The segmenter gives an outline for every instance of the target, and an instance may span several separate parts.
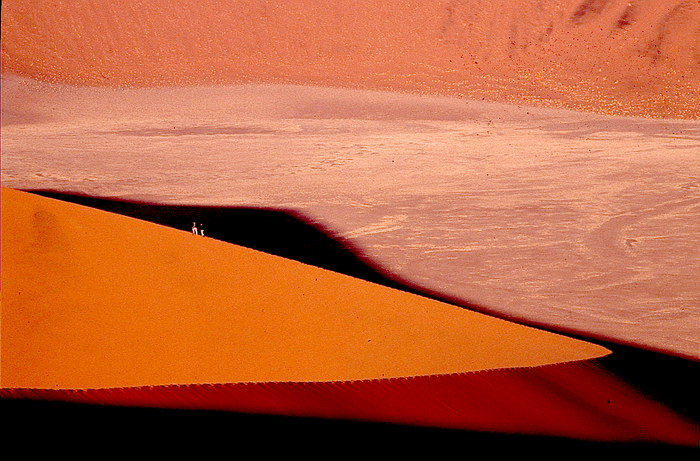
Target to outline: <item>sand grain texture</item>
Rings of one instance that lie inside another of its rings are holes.
[[[77,1],[5,1],[2,6],[2,70],[42,80],[102,86],[167,86],[258,82],[338,86],[438,94],[620,114],[680,118],[698,118],[700,103],[700,5],[694,0],[655,1],[593,0],[498,1],[474,0],[466,2],[424,0],[409,2],[370,0],[328,3],[316,0],[293,0],[280,3],[255,0],[186,2],[81,0]]]
[[[333,238],[348,244],[379,270],[421,289],[516,320],[590,338],[603,338],[700,360],[700,296],[698,247],[700,243],[700,178],[694,169],[700,150],[700,125],[695,120],[656,120],[610,116],[384,92],[282,85],[239,85],[215,87],[126,89],[73,87],[7,75],[2,78],[2,183],[10,188],[64,191],[158,204],[261,208],[292,211],[326,230]],[[210,231],[224,230],[208,221]],[[188,228],[187,219],[177,227]]]

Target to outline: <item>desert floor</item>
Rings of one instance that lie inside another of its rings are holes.
[[[49,189],[155,203],[259,207],[295,211],[354,248],[369,261],[401,282],[513,319],[699,359],[697,328],[700,317],[700,259],[699,182],[697,168],[700,126],[696,121],[631,118],[378,92],[291,86],[238,86],[158,89],[96,89],[47,84],[8,75],[3,78],[2,185],[22,189]],[[226,229],[207,228],[211,236]]]

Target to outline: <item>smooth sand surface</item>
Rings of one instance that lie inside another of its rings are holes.
[[[2,386],[38,388],[101,388],[157,385],[273,381],[340,381],[457,373],[498,368],[525,367],[588,359],[609,353],[602,347],[515,324],[284,259],[153,224],[8,189],[2,189]]]
[[[83,0],[79,1],[3,1],[2,6],[2,70],[43,80],[102,86],[159,86],[245,83],[250,82],[307,84],[416,92],[579,109],[597,112],[679,118],[697,118],[700,114],[700,5],[695,1],[615,0],[473,1],[463,2],[423,0],[410,2],[375,0],[332,2],[305,0],[270,2],[254,0],[148,1]]]

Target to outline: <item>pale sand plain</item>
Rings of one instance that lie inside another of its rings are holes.
[[[160,202],[295,208],[357,246],[371,260],[405,282],[516,319],[699,359],[700,289],[696,281],[700,267],[697,212],[700,85],[700,5],[690,1],[561,1],[379,2],[372,0],[329,6],[310,0],[273,4],[261,1],[149,3],[87,1],[73,2],[2,2],[3,184],[17,188],[46,188]],[[577,112],[543,111],[532,106],[649,118],[611,118]],[[419,98],[405,93],[446,96],[450,98]],[[346,92],[331,87],[361,89]]]
[[[4,186],[27,189],[48,189],[174,205],[248,206],[297,211],[362,253],[369,262],[410,285],[523,322],[700,359],[700,287],[697,282],[700,266],[699,176],[696,167],[700,145],[700,125],[695,120],[664,120],[603,116],[567,111],[381,92],[294,86],[260,85],[146,89],[80,88],[3,76],[2,177]]]

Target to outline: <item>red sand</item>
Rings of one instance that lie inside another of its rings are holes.
[[[153,224],[8,189],[2,189],[2,397],[47,399],[118,405],[207,409],[353,419],[502,432],[551,435],[596,440],[641,440],[690,445],[698,441],[693,425],[599,369],[591,359],[609,353],[599,346],[526,327],[306,265]]]
[[[474,0],[467,2],[424,0],[409,2],[370,0],[351,2],[326,2],[315,0],[292,0],[283,2],[206,0],[195,2],[183,0],[136,2],[128,0],[36,1],[3,1],[2,6],[2,70],[43,80],[107,86],[139,86],[225,84],[245,82],[278,82],[407,91],[578,109],[606,113],[681,118],[700,118],[700,3],[693,0],[658,1],[654,0],[531,0],[508,1]]]

